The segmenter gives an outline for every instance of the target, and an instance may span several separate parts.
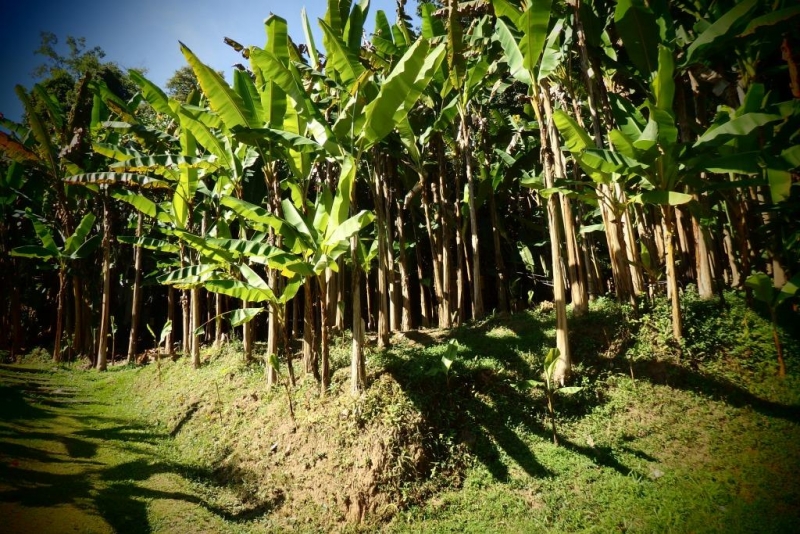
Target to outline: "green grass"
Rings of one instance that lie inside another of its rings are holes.
[[[93,525],[104,525],[120,532],[249,532],[280,531],[515,532],[791,532],[800,520],[800,348],[797,323],[788,311],[781,331],[789,375],[779,381],[770,327],[762,311],[748,309],[739,295],[727,294],[725,304],[701,301],[689,292],[684,300],[687,337],[679,348],[670,341],[669,306],[663,300],[634,310],[603,299],[594,302],[588,315],[570,320],[575,365],[572,383],[584,388],[574,395],[555,398],[560,446],[553,445],[544,392],[525,383],[540,376],[543,355],[554,343],[554,314],[543,309],[449,331],[418,331],[396,337],[392,350],[368,353],[369,390],[356,400],[347,393],[347,337],[340,339],[333,353],[335,373],[331,392],[321,398],[312,379],[301,379],[292,393],[297,422],[290,421],[284,390],[265,391],[263,363],[243,363],[235,344],[205,355],[205,366],[195,371],[186,359],[162,361],[160,377],[156,367],[116,367],[104,374],[50,365],[40,355],[26,365],[0,368],[3,417],[0,426],[0,508],[69,506]],[[449,371],[441,364],[451,338],[459,344]],[[15,457],[23,468],[7,465]]]

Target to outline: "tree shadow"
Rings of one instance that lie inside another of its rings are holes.
[[[3,407],[1,421],[25,421],[54,418],[56,416],[47,410],[35,405],[29,401],[29,395],[26,395],[27,388],[17,385],[12,386],[0,385],[0,404]]]
[[[38,380],[42,373],[30,372],[25,368],[14,368],[22,377],[35,376],[11,385],[0,385],[0,402],[3,406],[0,439],[0,502],[17,503],[20,507],[45,510],[49,508],[65,505],[102,519],[116,532],[127,533],[151,532],[153,528],[148,519],[148,506],[153,500],[162,499],[178,500],[202,507],[225,521],[241,522],[251,520],[275,509],[283,502],[284,496],[278,492],[270,498],[221,506],[190,492],[163,491],[152,486],[159,483],[150,480],[157,475],[174,475],[185,481],[220,488],[233,482],[215,471],[163,460],[149,447],[170,439],[169,435],[147,425],[116,417],[105,417],[87,413],[86,404],[67,403],[79,393],[68,388],[52,388],[49,380]],[[134,459],[115,465],[108,465],[94,460],[101,449],[118,449]],[[0,380],[8,377],[6,370],[0,370]],[[73,419],[64,424],[57,417]]]
[[[554,474],[539,461],[523,434],[529,433],[545,441],[552,440],[550,426],[544,423],[544,399],[533,399],[528,389],[519,386],[527,379],[540,378],[529,360],[521,356],[519,347],[544,346],[550,341],[545,322],[525,316],[528,327],[523,327],[522,321],[511,319],[516,336],[487,335],[499,324],[493,321],[480,326],[479,332],[457,329],[452,336],[463,348],[446,372],[439,357],[417,347],[404,347],[383,353],[382,358],[385,371],[391,375],[429,424],[432,436],[446,436],[469,448],[497,481],[505,482],[510,480],[509,464],[502,457],[507,456],[530,477],[548,477]],[[633,471],[617,459],[611,449],[584,447],[561,439],[566,450],[586,457],[596,464],[611,468],[625,476]],[[488,358],[488,366],[482,363]]]
[[[784,404],[764,399],[736,384],[721,377],[713,376],[696,369],[672,361],[658,360],[646,360],[644,361],[634,361],[629,364],[637,380],[643,380],[656,385],[665,385],[675,389],[695,392],[713,400],[718,400],[730,406],[737,408],[750,408],[762,415],[777,418],[796,423],[800,423],[800,405]]]

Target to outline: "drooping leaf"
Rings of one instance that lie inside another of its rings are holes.
[[[619,0],[616,6],[614,17],[615,26],[622,39],[626,52],[638,70],[647,76],[656,70],[658,65],[658,46],[660,42],[660,32],[656,17],[652,10],[646,6],[642,0]]]
[[[14,87],[17,95],[23,105],[31,130],[49,167],[52,176],[58,178],[60,175],[55,146],[52,143],[49,132],[41,118],[35,109],[28,95],[22,86],[18,85]]]
[[[446,31],[444,25],[441,20],[433,15],[436,10],[435,5],[430,3],[424,3],[420,5],[422,21],[422,25],[421,29],[422,35],[425,39],[429,40],[446,35]]]
[[[759,174],[762,170],[759,161],[760,152],[746,152],[742,153],[736,153],[712,159],[701,156],[697,164],[703,169],[715,173]]]
[[[781,152],[781,157],[793,168],[800,167],[800,145],[796,145],[786,149]]]
[[[668,191],[652,190],[650,191],[646,191],[637,196],[639,200],[643,203],[661,205],[669,205],[673,206],[688,203],[693,199],[692,195],[675,191]]]
[[[164,344],[166,339],[168,335],[172,332],[173,326],[172,320],[167,320],[161,330],[159,338],[159,344]],[[148,327],[149,329],[149,324]],[[152,334],[152,329],[151,332]]]
[[[326,238],[325,243],[327,247],[338,247],[352,236],[370,224],[374,219],[374,214],[365,210],[351,217],[336,227],[334,231]]]
[[[162,252],[170,254],[177,254],[180,250],[179,246],[164,240],[143,236],[139,237],[131,236],[117,236],[117,241],[121,243],[133,245],[150,250]]]
[[[366,146],[371,146],[389,134],[398,122],[404,119],[430,82],[444,56],[445,48],[442,44],[431,51],[426,40],[420,39],[409,48],[384,82],[377,97],[367,105],[364,111],[365,121],[361,136]]]
[[[744,31],[738,37],[747,37],[762,29],[769,30],[774,30],[774,26],[778,25],[800,16],[800,4],[789,7],[786,7],[752,19],[748,24]]]
[[[253,129],[236,127],[231,130],[235,139],[243,143],[258,147],[261,142],[266,141],[280,144],[285,147],[299,153],[315,154],[323,152],[323,147],[313,140],[307,137],[283,130],[278,130],[267,128]]]
[[[12,249],[10,253],[12,257],[18,257],[49,260],[59,257],[54,252],[44,247],[36,245],[26,245]]]
[[[775,298],[775,306],[779,305],[786,300],[800,294],[800,273],[797,273],[783,286],[778,294]]]
[[[287,67],[273,53],[251,46],[250,57],[252,63],[263,72],[264,76],[275,83],[290,97],[290,101],[295,107],[296,112],[307,123],[309,131],[314,139],[327,150],[329,154],[340,154],[342,150],[336,141],[332,131],[321,114],[318,107],[307,94],[296,70],[291,65]]]
[[[556,110],[552,116],[557,128],[565,140],[567,148],[572,153],[580,152],[588,148],[596,146],[594,142],[587,132],[570,116],[561,110]]]
[[[156,281],[160,284],[165,285],[174,285],[188,287],[199,284],[209,279],[218,268],[218,266],[213,264],[198,264],[177,269],[163,275],[156,277]]]
[[[529,86],[532,82],[531,72],[525,66],[523,55],[518,43],[511,30],[502,19],[497,19],[495,29],[495,37],[500,43],[504,53],[504,59],[508,65],[510,74],[513,78],[522,83]]]
[[[68,255],[74,253],[85,239],[91,230],[97,217],[92,213],[87,213],[82,219],[73,233],[73,234],[66,239],[63,252]]]
[[[241,98],[225,81],[215,70],[202,63],[192,51],[182,43],[180,43],[181,51],[191,66],[204,93],[207,98],[212,109],[220,116],[226,127],[241,126],[257,128],[261,125],[251,109],[247,108]]]
[[[144,189],[171,189],[170,184],[166,181],[139,174],[111,172],[98,172],[94,173],[87,173],[70,176],[64,179],[65,182],[74,185],[99,185],[103,186],[114,185],[123,185],[127,187],[138,187]]]
[[[44,103],[56,131],[60,133],[64,131],[66,120],[63,108],[56,98],[41,85],[42,84],[34,84],[33,93],[40,101]]]
[[[537,81],[541,81],[547,78],[556,71],[561,63],[563,55],[562,47],[559,45],[558,38],[562,35],[565,22],[565,19],[559,19],[555,24],[549,35],[545,44],[538,70]]]
[[[130,69],[128,73],[132,81],[138,85],[146,101],[158,112],[166,115],[178,121],[177,114],[170,104],[169,99],[162,89],[146,78],[141,73]]]
[[[524,66],[528,72],[533,73],[537,71],[541,54],[547,38],[547,33],[550,17],[552,0],[529,0],[528,6],[516,22],[517,27],[522,33],[522,37],[519,43],[519,47],[522,53]]]
[[[4,132],[0,130],[0,152],[13,161],[17,162],[24,165],[39,162],[39,156],[34,152],[27,148],[21,143]]]
[[[714,146],[722,144],[735,137],[744,136],[748,135],[755,130],[764,126],[769,123],[782,120],[781,116],[776,114],[760,113],[748,113],[720,125],[716,125],[711,127],[697,139],[693,146],[697,148],[705,145]]]
[[[77,250],[68,256],[71,259],[83,259],[87,257],[97,249],[102,242],[102,235],[96,234],[78,246]]]
[[[767,178],[769,183],[772,202],[775,203],[781,202],[786,200],[791,196],[792,176],[790,172],[785,170],[767,168],[766,170]]]
[[[212,279],[204,282],[203,287],[209,291],[226,295],[248,302],[258,302],[273,301],[275,298],[271,290],[263,290],[237,280],[223,279]]]
[[[743,27],[748,21],[751,14],[758,5],[759,0],[744,0],[736,5],[703,31],[691,44],[687,49],[684,61],[684,65],[690,65],[699,60],[703,52],[709,48],[719,46],[735,35],[739,29]]]
[[[266,121],[266,116],[260,93],[258,91],[249,73],[239,69],[235,69],[233,73],[234,90],[240,97],[248,115],[252,115],[256,123],[263,125]]]
[[[288,240],[293,241],[298,238],[298,233],[290,225],[266,211],[265,209],[243,200],[230,196],[225,196],[220,199],[220,203],[234,211],[238,215],[252,222],[262,226],[262,229],[271,228]]]
[[[188,244],[192,248],[198,252],[208,261],[214,262],[227,265],[235,263],[235,257],[228,251],[221,247],[216,246],[206,238],[178,229],[173,229],[173,233],[180,239]]]
[[[325,36],[325,45],[330,65],[339,76],[342,84],[348,89],[354,81],[360,77],[364,70],[356,55],[350,50],[344,42],[325,21],[321,20],[319,22]]]
[[[756,272],[747,278],[745,282],[746,286],[751,288],[756,299],[772,307],[775,294],[773,287],[772,279],[766,274],[762,272]]]
[[[231,311],[230,321],[231,327],[237,327],[249,322],[254,318],[266,308],[242,308]]]
[[[188,169],[201,169],[212,172],[218,169],[219,165],[216,160],[216,156],[207,157],[194,157],[172,154],[161,154],[159,155],[144,155],[112,164],[110,168],[115,172],[147,173],[148,172],[164,175],[169,171]]]

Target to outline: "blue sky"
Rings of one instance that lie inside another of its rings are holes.
[[[106,53],[106,59],[126,68],[147,68],[147,77],[162,87],[177,68],[186,64],[177,41],[183,41],[204,63],[224,72],[229,81],[232,64],[245,61],[223,42],[223,37],[229,37],[245,45],[263,46],[265,42],[263,20],[273,13],[287,19],[290,33],[295,42],[305,42],[301,24],[301,9],[305,7],[316,35],[317,46],[321,48],[317,19],[324,16],[327,2],[323,0],[129,0],[125,1],[75,0],[0,0],[0,113],[13,120],[21,120],[21,106],[14,92],[16,83],[29,88],[35,83],[29,74],[44,60],[33,53],[40,43],[40,31],[49,31],[56,34],[61,46],[69,35],[86,38],[87,49],[99,45]],[[396,19],[396,0],[371,0],[368,29],[374,27],[374,14],[379,9],[385,11],[391,23]],[[411,15],[416,10],[416,2],[409,1],[406,8]]]

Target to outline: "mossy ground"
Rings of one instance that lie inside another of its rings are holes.
[[[302,378],[292,392],[295,420],[290,419],[285,389],[265,390],[263,363],[243,363],[235,344],[206,354],[204,367],[194,371],[185,358],[141,367],[116,366],[106,373],[79,370],[78,365],[54,366],[39,356],[0,369],[0,513],[9,532],[244,532],[385,530],[399,532],[791,532],[800,519],[800,355],[796,315],[787,309],[782,334],[789,376],[778,380],[770,327],[759,312],[747,309],[739,296],[728,293],[726,303],[700,301],[688,292],[684,302],[687,337],[678,352],[669,339],[669,308],[664,301],[635,311],[602,299],[594,303],[589,315],[571,320],[571,342],[576,362],[573,383],[584,388],[574,395],[556,398],[559,445],[554,445],[543,393],[525,381],[538,378],[544,353],[554,342],[553,312],[543,309],[448,331],[418,331],[396,336],[391,351],[369,353],[370,389],[356,400],[347,393],[347,339],[340,339],[335,352],[333,389],[321,398],[312,379]],[[441,359],[451,338],[459,343],[448,371]]]

